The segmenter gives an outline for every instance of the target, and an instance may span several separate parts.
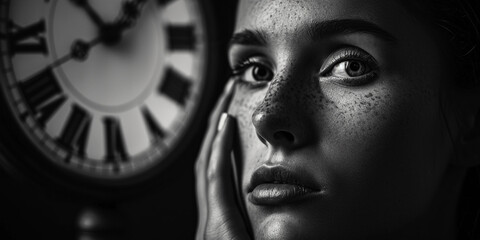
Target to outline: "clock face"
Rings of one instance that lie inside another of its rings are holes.
[[[1,86],[7,102],[23,130],[23,134],[54,164],[74,174],[93,178],[120,179],[137,175],[165,161],[172,150],[181,144],[193,119],[204,90],[207,55],[206,43],[207,37],[203,13],[198,2],[191,0],[168,0],[130,1],[131,6],[121,0],[88,1],[84,0],[0,0],[0,40],[2,76]]]

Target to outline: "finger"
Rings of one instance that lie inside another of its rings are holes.
[[[221,112],[226,112],[233,94],[234,84],[234,80],[230,80],[226,85],[224,90],[219,99],[210,117],[208,129],[202,144],[199,156],[196,163],[197,183],[199,179],[206,180],[205,172],[207,168],[210,155],[211,145],[215,136],[217,131],[217,127]]]
[[[236,204],[235,191],[232,182],[232,176],[231,155],[236,128],[236,121],[232,116],[226,115],[227,116],[223,125],[215,138],[212,148],[208,170],[208,184],[207,188],[208,194],[208,210],[207,235],[215,239],[248,239],[247,231],[240,212]]]
[[[196,167],[196,184],[197,204],[198,208],[199,220],[197,228],[197,240],[204,239],[205,234],[204,233],[206,227],[208,214],[208,199],[207,194],[208,188],[207,184],[206,173],[208,166],[206,168],[198,163],[202,161],[202,164],[208,164],[208,160],[207,162],[206,159],[198,159]],[[228,115],[227,113],[223,113],[220,118],[219,123],[221,125],[223,125]],[[209,158],[211,145],[207,147],[209,148],[204,151],[209,151],[208,155],[204,156]],[[217,128],[213,128],[217,130]]]
[[[197,161],[197,170],[201,171],[205,171],[208,163],[207,163],[209,158],[211,145],[216,134],[218,122],[221,114],[222,113],[227,111],[232,97],[235,83],[234,80],[229,80],[213,111],[210,116],[209,120],[208,129],[204,139],[202,145],[200,152],[199,158]]]
[[[212,142],[217,132],[217,125],[221,113],[228,110],[227,109],[233,94],[234,85],[234,81],[230,80],[227,84],[209,119],[209,128],[203,141],[200,153],[195,166],[196,186],[196,191],[198,212],[198,216],[197,239],[203,239],[207,218],[207,191],[206,174],[210,152]]]
[[[236,82],[234,79],[230,79],[225,86],[223,91],[217,102],[217,103],[211,115],[210,116],[210,121],[212,125],[216,127],[220,116],[223,112],[226,112],[230,103],[230,101],[234,91],[234,86]]]

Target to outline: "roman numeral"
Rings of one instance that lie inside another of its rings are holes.
[[[72,110],[58,140],[59,144],[66,148],[70,153],[68,158],[70,158],[72,154],[76,154],[83,158],[85,157],[85,149],[91,122],[92,118],[90,114],[85,110],[77,105],[73,105]]]
[[[45,39],[42,35],[45,33],[45,20],[39,20],[39,21],[28,26],[22,27],[16,26],[13,22],[9,22],[10,34],[8,39],[11,51],[11,55],[15,54],[30,53],[40,53],[47,54],[48,51]],[[31,40],[27,42],[24,41]]]
[[[66,99],[66,97],[65,96],[61,96],[43,106],[38,110],[37,109],[37,114],[34,116],[38,124],[43,128],[45,128],[45,125],[48,120],[52,117],[54,113],[58,111],[58,109],[62,106]]]
[[[46,122],[58,109],[66,99],[59,84],[50,68],[46,68],[40,72],[23,82],[19,83],[19,88],[24,98],[27,105],[40,125],[44,126]]]
[[[194,27],[191,25],[179,26],[181,25],[173,26],[172,25],[167,27],[167,32],[169,39],[169,49],[174,50],[192,50],[195,48],[195,44],[196,40],[194,32]]]
[[[164,94],[179,104],[184,105],[190,91],[191,82],[187,78],[183,76],[172,68],[167,68],[162,84],[158,90],[159,92]]]
[[[121,129],[119,120],[115,118],[111,117],[105,117],[103,120],[105,129],[107,154],[106,157],[106,161],[110,163],[117,163],[121,161],[126,161],[128,158]]]
[[[148,109],[144,106],[141,111],[150,135],[152,138],[152,142],[161,142],[161,139],[165,138],[165,133],[159,125]]]

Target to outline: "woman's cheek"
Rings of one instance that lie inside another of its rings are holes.
[[[380,174],[373,171],[381,161],[385,162],[388,157],[386,151],[388,147],[385,143],[393,140],[395,127],[399,123],[395,118],[391,104],[394,104],[394,100],[386,89],[374,89],[368,90],[348,89],[333,85],[333,89],[326,89],[324,98],[333,103],[334,107],[330,107],[326,109],[317,117],[321,122],[321,134],[318,141],[321,146],[318,155],[323,156],[325,165],[333,175],[340,178],[336,181],[344,187],[339,188],[333,188],[332,190],[346,191],[355,190],[361,191],[364,187],[363,183],[374,174]],[[358,186],[344,186],[350,184],[355,184]]]
[[[266,147],[258,138],[252,122],[252,115],[258,106],[263,100],[266,94],[267,88],[255,88],[247,84],[241,82],[237,82],[235,87],[235,93],[233,97],[228,111],[236,118],[238,126],[239,147],[242,155],[243,172],[244,172],[243,176],[251,176],[251,174],[260,163],[265,159],[266,151],[265,152]],[[245,186],[249,179],[244,178],[242,182]]]
[[[411,219],[412,215],[418,215],[427,204],[435,188],[436,177],[432,174],[435,157],[429,147],[435,145],[438,130],[436,106],[433,102],[423,101],[422,93],[413,91],[405,86],[391,84],[370,90],[341,91],[337,89],[337,94],[325,97],[336,103],[337,108],[325,113],[323,144],[324,168],[328,168],[329,175],[337,177],[329,180],[333,185],[330,189],[340,204],[350,210],[344,213],[362,216],[375,222],[393,226],[398,225],[382,219],[396,219],[390,221],[401,222]],[[363,221],[366,225],[369,221]]]

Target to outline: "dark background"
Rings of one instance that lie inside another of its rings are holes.
[[[204,133],[207,114],[205,116],[196,126],[199,130],[193,141],[186,147],[186,151],[172,162],[170,166],[160,173],[153,183],[149,183],[149,188],[126,198],[110,200],[107,206],[124,219],[125,226],[123,235],[130,239],[194,239],[197,220],[194,183],[194,162]],[[79,195],[62,192],[28,177],[22,177],[12,176],[11,172],[5,170],[5,165],[0,165],[0,229],[0,239],[79,239],[77,223],[79,214],[89,206],[97,206],[100,202]],[[228,0],[206,0],[212,3],[214,24],[217,31],[214,44],[221,53],[215,67],[220,73],[215,86],[208,86],[214,89],[214,95],[210,100],[208,109],[211,109],[229,73],[226,56],[226,46],[231,33],[234,20],[236,1]],[[8,126],[0,126],[0,135],[3,135],[2,141],[8,141],[10,132],[7,131]],[[17,146],[24,151],[29,151],[21,146]]]

